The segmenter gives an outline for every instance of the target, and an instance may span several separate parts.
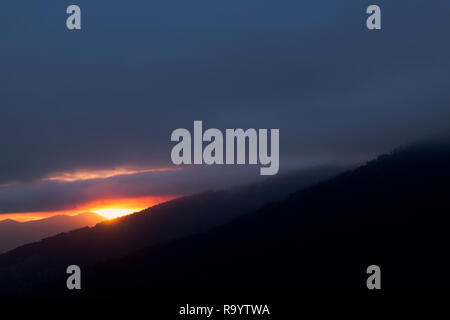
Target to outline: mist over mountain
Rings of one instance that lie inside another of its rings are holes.
[[[59,233],[80,228],[87,226],[93,226],[98,223],[106,220],[106,218],[94,213],[83,213],[75,216],[59,215],[44,219],[25,222],[19,222],[9,219],[0,221],[0,253],[4,253],[17,247],[28,243],[37,241],[47,237],[55,235]]]
[[[261,183],[223,191],[212,191],[167,202],[128,216],[98,224],[92,228],[85,228],[57,235],[16,249],[0,256],[0,296],[9,296],[25,292],[64,274],[67,266],[75,263],[83,267],[126,255],[140,249],[160,244],[197,233],[207,232],[212,228],[231,221],[240,216],[255,210],[268,203],[280,200],[290,193],[334,176],[343,171],[343,167],[324,166],[306,170],[301,170],[288,174],[272,177]],[[22,272],[15,272],[19,267]]]
[[[43,290],[36,291],[49,298],[64,297],[68,299],[143,298],[218,299],[324,297],[399,297],[448,296],[447,288],[450,283],[446,275],[450,267],[446,254],[450,237],[448,230],[450,219],[450,143],[443,141],[432,143],[419,143],[383,156],[361,167],[342,174],[335,178],[295,193],[284,200],[274,203],[212,231],[198,234],[164,245],[151,247],[128,256],[91,267],[85,271],[83,291],[74,293],[65,290],[63,278]],[[373,264],[380,266],[382,273],[382,290],[369,291],[366,286],[366,268]]]
[[[381,156],[366,164],[300,190],[286,197],[281,193],[272,197],[267,196],[279,188],[274,180],[237,191],[217,191],[174,200],[121,219],[46,239],[40,242],[22,247],[0,256],[0,292],[2,296],[48,299],[179,298],[292,298],[317,296],[346,297],[386,296],[391,297],[448,296],[446,289],[450,282],[444,275],[450,266],[446,254],[450,236],[448,232],[450,205],[450,139],[415,144]],[[83,290],[75,292],[65,288],[65,267],[75,263],[83,268]],[[382,273],[382,290],[370,291],[366,288],[366,268],[373,264],[380,266]]]

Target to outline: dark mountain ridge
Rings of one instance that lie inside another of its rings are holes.
[[[272,204],[209,232],[201,233],[167,244],[141,250],[124,258],[99,264],[86,270],[83,291],[73,293],[64,289],[63,278],[39,293],[47,297],[91,299],[121,298],[236,299],[268,299],[313,297],[448,297],[448,272],[450,265],[446,255],[450,238],[449,232],[450,192],[450,142],[413,145],[382,156],[366,165],[291,195],[285,200]],[[369,291],[366,287],[367,267],[373,264],[380,266],[382,273],[382,290]]]
[[[271,201],[278,201],[291,192],[336,175],[344,169],[328,166],[305,171],[301,171],[269,179],[265,182],[228,191],[214,191],[173,200],[125,217],[101,223],[92,228],[85,228],[60,234],[16,249],[0,256],[0,296],[12,296],[23,293],[37,286],[44,284],[65,273],[65,268],[71,264],[77,264],[83,267],[122,256],[143,248],[156,245],[182,237],[201,232],[205,232],[216,226],[226,223]]]

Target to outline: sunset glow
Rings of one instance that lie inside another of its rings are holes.
[[[99,209],[101,210],[97,210],[93,211],[93,212],[103,216],[109,219],[112,219],[130,214],[136,211],[132,209]]]
[[[93,212],[103,216],[109,219],[113,219],[122,216],[137,212],[153,206],[160,203],[168,201],[177,197],[178,196],[173,195],[169,196],[149,196],[129,198],[106,198],[79,204],[65,209],[54,211],[45,211],[14,213],[0,214],[0,220],[10,219],[22,222],[42,219],[57,215],[75,215],[87,212]]]

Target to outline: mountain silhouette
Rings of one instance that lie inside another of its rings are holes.
[[[311,297],[448,297],[449,280],[447,275],[450,265],[448,258],[450,198],[450,143],[446,142],[419,143],[383,156],[363,166],[293,194],[281,201],[273,203],[213,230],[141,250],[122,258],[108,261],[84,268],[83,291],[72,292],[65,289],[63,277],[48,286],[33,293],[43,297],[103,299],[109,298],[182,299],[268,299]],[[367,267],[374,264],[381,268],[382,290],[368,290],[366,286]]]
[[[344,170],[340,167],[323,166],[312,169],[296,171],[292,173],[271,178],[261,183],[237,188],[233,190],[213,191],[173,200],[125,217],[103,222],[92,228],[85,228],[61,234],[30,244],[18,248],[0,256],[0,296],[7,297],[20,295],[54,280],[64,274],[68,265],[77,264],[83,267],[106,261],[112,258],[118,258],[144,248],[161,244],[194,234],[206,232],[217,226],[227,223],[270,202],[279,201],[295,190],[303,188],[336,175]]]
[[[274,181],[265,186],[232,191],[212,192],[171,201],[125,218],[46,239],[38,243],[25,246],[0,256],[0,293],[5,296],[14,294],[31,299],[106,299],[110,298],[131,299],[215,299],[270,299],[311,297],[446,297],[450,281],[446,275],[450,267],[448,259],[450,196],[450,141],[443,141],[417,143],[382,156],[362,166],[298,191],[280,199],[271,199],[264,190],[276,190]],[[83,271],[83,290],[70,292],[65,286],[65,268],[70,264],[79,264]],[[371,265],[379,265],[382,273],[382,290],[368,290],[366,286],[367,268]],[[263,206],[259,205],[267,196],[271,202]],[[259,209],[251,210],[252,206],[256,201]]]
[[[98,223],[106,220],[106,218],[94,213],[83,213],[73,216],[59,215],[48,218],[25,222],[18,222],[14,220],[8,219],[0,221],[0,253],[6,252],[24,244],[37,241],[50,236],[63,232],[76,229],[87,226],[93,226]]]

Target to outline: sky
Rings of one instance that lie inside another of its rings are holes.
[[[136,210],[177,196],[261,180],[258,166],[174,166],[170,159],[170,133],[177,128],[193,129],[193,120],[202,120],[205,128],[280,128],[280,172],[325,163],[360,163],[405,144],[443,131],[450,127],[450,44],[448,40],[450,1],[438,0],[429,3],[417,0],[386,1],[326,0],[291,1],[237,0],[85,1],[25,0],[0,3],[0,189],[0,217],[15,217],[20,220],[43,217],[60,212],[72,213],[110,208],[128,208]],[[382,31],[370,31],[365,28],[366,8],[375,3],[382,8]],[[72,4],[80,5],[82,12],[82,31],[66,30],[66,7]]]

